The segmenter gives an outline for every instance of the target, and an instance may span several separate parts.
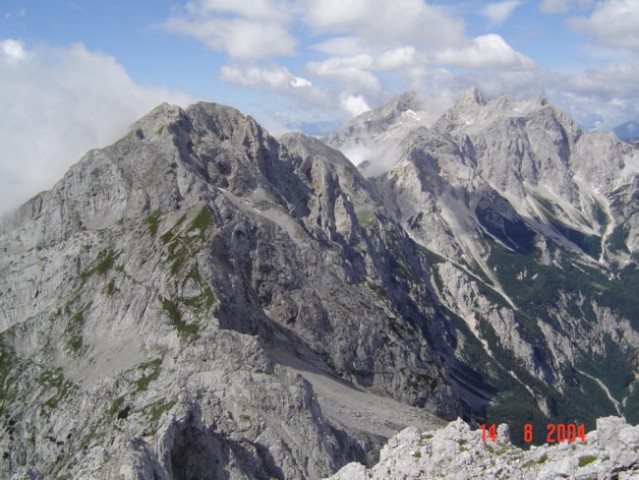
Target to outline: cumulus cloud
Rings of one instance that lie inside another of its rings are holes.
[[[355,36],[339,36],[330,38],[322,42],[316,44],[312,47],[318,51],[331,56],[346,55],[356,55],[361,53],[367,49],[360,39]]]
[[[572,112],[576,112],[571,103],[576,98],[590,98],[582,102],[604,119],[614,118],[613,108],[621,102],[638,103],[631,83],[636,79],[633,72],[625,72],[621,65],[570,76],[544,70],[523,54],[515,50],[500,35],[488,34],[471,39],[466,36],[463,19],[449,7],[424,0],[250,0],[240,2],[230,0],[192,0],[165,23],[165,29],[193,37],[215,50],[223,51],[232,58],[231,64],[222,67],[221,78],[236,85],[262,89],[279,94],[280,107],[305,108],[305,115],[312,111],[318,119],[329,114],[333,120],[340,112],[353,116],[386,99],[400,89],[414,89],[426,94],[430,113],[436,115],[450,105],[461,91],[470,85],[479,85],[490,97],[508,93],[522,98],[545,94]],[[639,48],[636,0],[539,0],[537,6],[542,12],[582,14],[569,22],[573,29],[592,35],[606,45],[635,51]],[[493,25],[505,22],[526,2],[522,0],[492,0],[479,10]],[[297,42],[303,39],[313,50],[310,61],[298,72],[275,63],[272,56],[296,55]]]
[[[358,90],[375,95],[382,91],[381,82],[373,72],[385,72],[406,69],[415,64],[417,56],[416,49],[410,45],[372,54],[367,53],[344,57],[331,57],[323,61],[309,62],[306,67],[307,71],[311,74],[336,81],[349,88]]]
[[[308,72],[314,75],[335,81],[339,83],[344,87],[351,89],[363,91],[372,94],[378,94],[382,89],[381,83],[377,77],[370,71],[372,64],[372,58],[368,55],[359,55],[351,57],[342,57],[330,58],[324,61],[314,62],[309,62],[306,68]]]
[[[195,38],[214,50],[226,52],[230,57],[238,59],[254,59],[282,55],[289,55],[295,52],[296,40],[289,32],[287,26],[290,18],[288,2],[273,0],[245,0],[241,1],[225,0],[199,0],[187,3],[183,11],[168,19],[162,27],[167,31]]]
[[[480,12],[493,24],[500,24],[507,20],[513,13],[516,8],[523,3],[519,0],[509,0],[505,1],[487,4]]]
[[[293,75],[287,68],[278,65],[270,68],[262,68],[255,66],[234,66],[224,65],[221,70],[221,77],[225,80],[237,84],[245,86],[265,86],[276,89],[301,88],[308,88],[312,87],[312,82],[304,78]]]
[[[483,69],[495,68],[512,69],[525,69],[534,67],[534,63],[531,59],[516,51],[505,42],[501,36],[494,34],[490,34],[476,37],[471,46],[457,50],[449,49],[437,54],[436,58],[439,62],[458,65],[466,68]]]
[[[317,84],[326,92],[332,91],[336,99],[343,95],[359,95],[363,98],[381,100],[389,95],[384,88],[387,82],[401,82],[404,88],[417,88],[422,80],[428,80],[427,69],[433,60],[471,68],[530,68],[533,61],[513,50],[500,36],[488,35],[470,41],[465,35],[464,21],[448,8],[421,0],[312,0],[249,0],[242,2],[227,0],[191,0],[184,9],[165,22],[164,27],[173,32],[192,36],[215,50],[226,52],[233,60],[233,65],[222,67],[222,79],[248,87],[269,88],[279,93],[306,89],[317,92]],[[304,77],[272,65],[273,56],[294,55],[300,26],[306,27],[304,37],[322,39],[313,46],[316,56],[304,66]],[[520,4],[522,0],[504,0],[492,3],[484,9],[484,14],[496,22],[504,21]],[[326,108],[335,108],[335,101],[326,103]]]
[[[168,31],[196,38],[213,50],[226,51],[230,57],[242,59],[250,59],[280,55],[288,55],[294,53],[296,41],[288,32],[285,27],[275,22],[238,18],[204,18],[200,19],[172,18],[167,21],[164,26]]]
[[[371,109],[370,108],[366,101],[362,96],[358,95],[346,94],[342,94],[340,97],[340,106],[352,117],[354,117]]]
[[[17,206],[38,192],[52,187],[55,181],[90,148],[103,146],[115,140],[139,117],[163,101],[185,105],[191,101],[187,95],[158,88],[142,88],[130,78],[124,68],[110,56],[89,51],[81,45],[64,48],[42,45],[31,49],[16,40],[3,40],[0,52],[0,109],[4,120],[0,129],[0,213]]]
[[[199,15],[227,13],[260,20],[283,21],[288,19],[287,8],[283,5],[278,5],[268,0],[244,0],[240,1],[234,0],[202,0],[187,2],[186,9],[189,13]]]
[[[539,5],[540,10],[545,13],[563,13],[567,11],[570,0],[542,0]]]
[[[349,35],[357,37],[361,43],[374,47],[386,46],[417,45],[424,51],[433,51],[439,49],[441,45],[452,46],[462,45],[464,38],[464,24],[462,20],[448,14],[447,10],[440,6],[430,5],[422,0],[396,0],[392,2],[384,0],[310,0],[305,3],[304,21],[317,31],[341,35]]]
[[[378,57],[374,59],[373,68],[376,70],[384,71],[400,69],[414,64],[416,60],[416,49],[410,45],[405,47],[401,47],[391,50],[382,52]]]
[[[539,4],[539,8],[542,12],[547,13],[564,13],[568,12],[571,8],[583,8],[590,7],[594,2],[594,0],[541,0]]]
[[[635,63],[615,63],[594,69],[590,69],[579,74],[565,77],[558,89],[557,97],[579,120],[595,117],[600,121],[602,127],[609,129],[626,120],[639,118],[639,100],[636,87],[639,82],[639,65]]]
[[[588,17],[573,17],[568,24],[575,30],[593,35],[603,44],[610,47],[627,49],[639,53],[639,2],[635,0],[606,0],[598,3],[593,13]]]
[[[0,42],[2,49],[2,53],[5,61],[9,63],[16,63],[24,59],[26,55],[25,47],[23,43],[19,41],[10,39]]]

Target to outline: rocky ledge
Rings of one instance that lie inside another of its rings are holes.
[[[472,430],[466,423],[458,419],[439,431],[420,433],[415,427],[407,428],[388,441],[381,451],[379,462],[370,469],[358,463],[349,463],[329,480],[433,479],[469,480],[474,479],[526,479],[549,480],[562,478],[579,479],[639,479],[639,426],[629,426],[623,418],[608,417],[597,420],[597,430],[589,432],[584,439],[532,447],[528,450],[523,450],[511,444],[508,438],[508,426],[500,425],[497,429],[497,441],[482,441],[482,430]]]

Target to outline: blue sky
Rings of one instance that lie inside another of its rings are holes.
[[[639,0],[511,0],[491,2],[472,0],[190,0],[132,0],[125,2],[46,0],[0,0],[0,149],[0,212],[16,206],[38,191],[50,187],[87,149],[114,141],[138,117],[162,101],[185,105],[198,99],[230,104],[253,116],[275,134],[310,124],[335,125],[410,88],[424,95],[433,119],[443,112],[465,88],[475,84],[489,97],[508,94],[518,97],[546,96],[587,127],[610,128],[626,120],[639,118]]]

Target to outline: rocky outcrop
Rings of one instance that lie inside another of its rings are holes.
[[[501,424],[497,430],[497,441],[493,442],[489,437],[483,442],[481,430],[471,430],[466,423],[459,420],[450,423],[446,428],[433,432],[421,432],[413,428],[406,429],[390,440],[381,450],[379,462],[369,469],[359,463],[351,463],[332,476],[330,480],[379,480],[391,478],[469,479],[526,479],[549,480],[558,478],[585,479],[631,479],[639,477],[639,428],[628,425],[623,418],[609,417],[597,420],[597,430],[589,433],[582,439],[533,447],[528,450],[523,450],[512,445],[508,438],[508,427]]]

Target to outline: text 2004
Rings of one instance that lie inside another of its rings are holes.
[[[547,423],[546,443],[550,443],[567,442],[571,443],[579,440],[585,443],[586,439],[585,424],[578,425],[574,424],[559,424]],[[488,440],[497,441],[497,430],[495,424],[487,425],[482,423],[481,427],[482,435],[482,443]],[[523,438],[524,442],[529,443],[533,442],[534,432],[533,425],[527,422],[523,429]]]

